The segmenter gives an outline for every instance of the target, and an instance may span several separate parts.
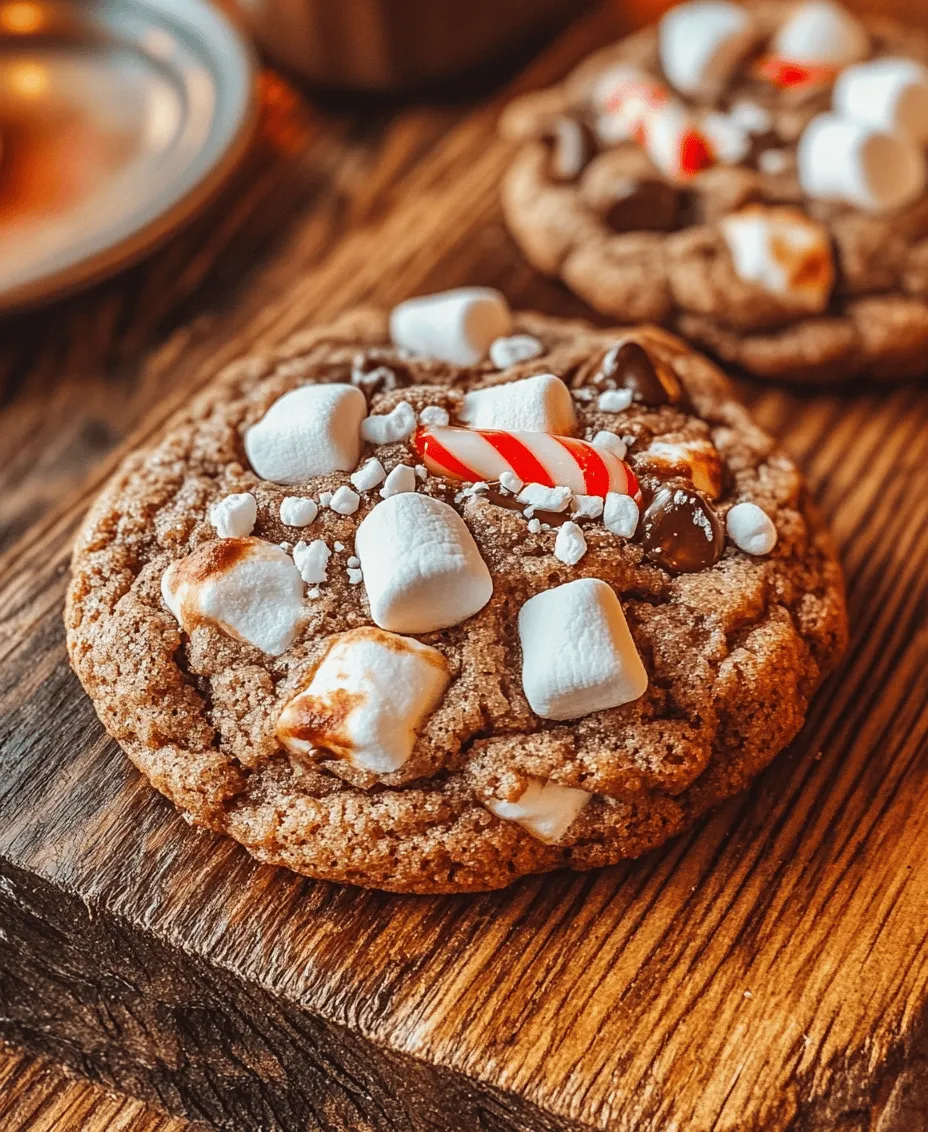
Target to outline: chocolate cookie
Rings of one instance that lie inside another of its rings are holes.
[[[141,771],[195,823],[232,835],[259,859],[332,880],[410,892],[483,890],[506,885],[521,875],[565,866],[583,870],[642,854],[688,826],[708,807],[744,787],[800,729],[811,696],[845,647],[846,623],[840,570],[795,467],[749,419],[716,369],[669,334],[654,329],[608,330],[510,311],[496,291],[469,289],[401,305],[390,316],[366,310],[228,368],[171,423],[159,443],[128,458],[92,508],[77,538],[66,614],[70,659],[106,727]]]
[[[861,21],[829,0],[739,6],[726,0],[695,0],[670,10],[658,24],[590,57],[559,86],[517,99],[504,113],[500,130],[519,145],[502,190],[506,220],[517,241],[536,268],[559,276],[592,306],[623,321],[651,320],[672,326],[694,342],[762,377],[799,381],[838,380],[862,374],[878,380],[924,375],[928,335],[928,193],[925,186],[928,127],[928,43],[921,34],[880,19]]]

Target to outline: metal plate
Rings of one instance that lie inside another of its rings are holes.
[[[255,68],[250,49],[230,22],[204,0],[0,0],[0,312],[43,301],[109,274],[150,249],[199,208],[244,152],[256,117]]]

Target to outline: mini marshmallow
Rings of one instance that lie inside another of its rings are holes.
[[[620,459],[624,460],[627,453],[627,444],[623,439],[614,433],[607,430],[600,430],[594,436],[591,443],[595,447],[611,452]]]
[[[759,556],[768,554],[776,545],[778,536],[775,526],[767,514],[755,503],[743,502],[735,505],[727,514],[726,523],[728,535],[737,547],[748,554]]]
[[[392,310],[390,317],[390,333],[394,344],[415,354],[430,357],[461,366],[475,365],[484,359],[492,342],[500,337],[508,335],[512,325],[511,312],[504,296],[497,290],[481,287],[466,287],[404,301]]]
[[[338,634],[330,640],[326,653],[305,688],[286,704],[277,722],[277,738],[292,753],[305,756],[320,748],[375,774],[389,774],[401,768],[410,759],[417,737],[416,731],[439,702],[450,679],[449,663],[439,651],[415,640],[367,626]]]
[[[544,351],[543,344],[533,336],[525,334],[496,338],[489,347],[489,357],[491,362],[497,370],[505,370],[522,362],[530,360],[541,355]]]
[[[342,485],[334,492],[329,505],[332,511],[344,516],[354,514],[358,509],[360,502],[359,494],[346,485]]]
[[[685,95],[710,99],[719,94],[753,43],[757,34],[753,18],[743,7],[723,0],[692,0],[666,11],[659,24],[659,56],[664,73],[675,88]]]
[[[902,57],[884,57],[849,67],[838,76],[833,91],[833,110],[838,114],[889,132],[901,130],[923,144],[928,138],[928,68],[914,59]]]
[[[364,441],[377,445],[402,442],[408,439],[416,429],[417,424],[415,412],[408,402],[400,402],[389,414],[368,416],[361,422],[361,436]]]
[[[540,432],[563,435],[571,435],[577,426],[572,399],[565,383],[553,374],[543,374],[470,392],[465,395],[460,417],[465,423],[474,428]]]
[[[569,504],[572,497],[572,492],[570,488],[565,486],[548,487],[537,483],[529,483],[519,493],[517,497],[518,501],[526,504],[533,509],[555,512],[563,512]]]
[[[848,120],[832,114],[820,114],[811,121],[801,136],[797,148],[797,169],[800,186],[808,196],[829,200],[840,200],[874,212],[892,211],[913,201],[925,191],[926,165],[924,153],[907,134],[882,132],[865,123]]]
[[[554,547],[554,554],[557,559],[567,565],[572,566],[577,564],[587,552],[587,543],[582,530],[576,522],[569,521],[562,524],[558,529]]]
[[[319,508],[317,504],[313,499],[306,497],[288,496],[283,499],[280,505],[279,512],[280,520],[284,525],[297,528],[305,527],[313,522],[317,516]]]
[[[529,599],[520,610],[518,624],[523,657],[522,685],[532,711],[543,718],[563,720],[573,719],[638,699],[647,689],[648,678],[629,629],[619,600],[608,584],[596,578],[584,578],[542,592]]]
[[[834,280],[834,265],[830,239],[826,230],[797,209],[786,207],[750,206],[721,219],[720,226],[738,276],[783,299],[800,310],[817,313],[826,309]]]
[[[272,404],[262,419],[246,431],[244,438],[245,451],[253,469],[262,479],[284,484],[300,483],[312,476],[352,470],[357,463],[360,450],[360,427],[366,411],[366,401],[361,391],[351,385],[327,384],[303,386],[284,395]]]
[[[847,10],[830,0],[808,0],[794,8],[773,38],[772,49],[777,56],[792,63],[840,68],[864,58],[869,53],[869,37],[862,24]]]
[[[597,518],[603,513],[604,505],[604,499],[598,496],[579,494],[574,494],[572,504],[572,513],[575,518]]]
[[[627,495],[611,492],[606,497],[604,504],[603,518],[604,524],[609,531],[619,537],[630,539],[634,536],[639,520],[639,508],[634,499]]]
[[[592,797],[588,792],[548,781],[533,779],[515,802],[489,798],[485,803],[487,809],[501,819],[518,823],[537,839],[546,844],[555,844],[562,838]]]
[[[524,481],[517,475],[510,471],[504,471],[500,473],[499,480],[500,486],[513,494],[518,494],[522,489],[524,485]]]
[[[385,479],[386,473],[380,460],[372,457],[365,461],[364,465],[349,477],[352,484],[357,491],[362,492],[367,491],[380,484]]]
[[[208,511],[209,520],[220,538],[236,538],[250,535],[255,525],[257,517],[257,504],[254,496],[249,493],[234,493],[212,504]]]
[[[394,467],[387,476],[384,484],[379,494],[384,499],[406,492],[412,492],[416,491],[417,482],[414,470],[411,466],[401,464]]]
[[[453,508],[439,500],[413,492],[405,492],[382,501],[363,519],[356,532],[355,551],[360,559],[373,620],[381,628],[402,633],[424,633],[456,625],[477,613],[490,599],[494,588],[491,575],[466,524]]]
[[[162,575],[161,590],[164,601],[184,630],[189,633],[201,622],[210,621],[234,638],[250,644],[271,655],[280,655],[291,645],[304,618],[302,579],[292,560],[280,547],[256,538],[231,538],[206,543],[186,557],[172,564]]]
[[[618,389],[614,390],[607,390],[600,394],[597,401],[598,409],[602,412],[618,413],[624,411],[631,405],[633,398],[633,392],[629,389]]]
[[[422,424],[439,427],[448,425],[450,421],[450,416],[448,410],[439,406],[428,406],[419,413],[419,420]]]
[[[303,581],[308,584],[324,583],[327,579],[327,570],[331,552],[325,542],[321,539],[317,539],[308,544],[304,541],[299,541],[294,548],[292,554],[293,560]]]

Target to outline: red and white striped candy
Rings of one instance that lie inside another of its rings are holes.
[[[613,453],[581,440],[541,433],[467,429],[456,427],[421,427],[413,437],[413,446],[429,470],[434,474],[468,482],[497,481],[502,473],[511,472],[525,483],[537,483],[547,487],[564,486],[579,494],[605,496],[610,492],[637,496],[640,488],[631,469]]]

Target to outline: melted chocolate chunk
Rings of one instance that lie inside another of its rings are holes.
[[[680,193],[671,185],[655,178],[642,181],[628,180],[619,182],[616,187],[615,199],[606,216],[607,223],[617,232],[649,231],[668,232],[676,229],[680,207]]]
[[[656,491],[644,512],[638,529],[637,538],[648,557],[658,565],[673,573],[690,573],[706,569],[718,561],[723,551],[724,536],[720,520],[707,500],[699,493],[687,487],[665,484]]]
[[[624,343],[617,349],[610,350],[603,359],[602,372],[605,377],[613,379],[619,387],[631,390],[635,400],[653,407],[681,402],[683,391],[674,375],[660,373],[645,349],[638,343],[629,341]]]
[[[548,167],[549,176],[554,180],[561,182],[571,182],[577,179],[596,152],[596,141],[589,127],[577,119],[569,117],[554,118],[546,127],[543,136],[550,146],[550,153]]]

